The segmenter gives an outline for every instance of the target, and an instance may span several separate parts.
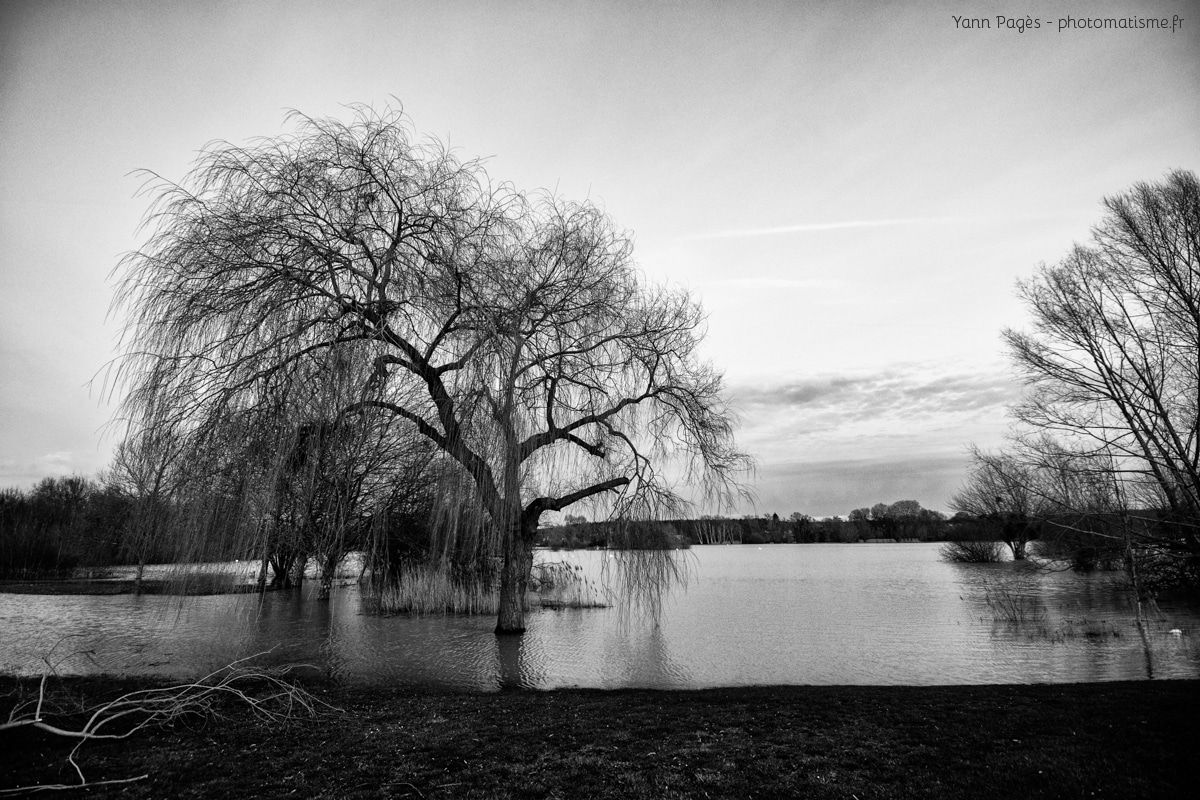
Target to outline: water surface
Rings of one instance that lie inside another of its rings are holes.
[[[51,663],[62,674],[97,673],[191,677],[254,654],[269,664],[302,663],[342,681],[492,690],[506,684],[542,688],[573,686],[685,688],[761,684],[883,684],[910,685],[1100,681],[1126,679],[1200,677],[1200,607],[1162,603],[1142,637],[1119,575],[1035,571],[1016,564],[960,565],[939,561],[937,544],[699,546],[686,553],[692,580],[669,600],[659,622],[631,617],[615,608],[533,611],[523,637],[495,637],[490,617],[378,617],[366,613],[355,581],[344,580],[328,602],[316,601],[311,584],[303,594],[232,595],[177,598],[158,596],[41,596],[0,594],[0,671],[34,675]],[[597,577],[609,555],[601,551],[543,552],[539,558],[572,561]],[[1028,619],[1020,624],[1008,623],[998,605],[1012,601]]]

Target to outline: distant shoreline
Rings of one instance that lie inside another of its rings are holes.
[[[0,593],[42,595],[106,596],[133,594],[137,593],[136,581],[129,579],[47,579],[28,581],[0,581]],[[233,584],[208,580],[190,581],[170,581],[155,579],[142,581],[141,595],[206,595],[258,593],[264,589],[256,584]],[[275,591],[272,587],[267,587],[265,591]]]

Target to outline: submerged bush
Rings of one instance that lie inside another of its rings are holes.
[[[1046,608],[1037,597],[1026,594],[1020,594],[1007,587],[986,588],[985,600],[992,612],[994,621],[1017,625],[1037,624],[1044,625],[1048,616]]]
[[[1002,543],[995,541],[951,541],[944,544],[939,551],[942,560],[953,563],[994,563],[1002,561],[1003,557]]]
[[[1141,587],[1152,595],[1175,596],[1200,596],[1200,558],[1189,554],[1181,555],[1173,552],[1141,551],[1136,554],[1134,567]]]

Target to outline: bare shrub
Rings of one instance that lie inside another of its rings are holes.
[[[1000,542],[992,541],[951,541],[946,543],[938,550],[942,560],[953,563],[993,563],[1002,561],[1002,548]]]
[[[1044,626],[1047,620],[1047,612],[1045,607],[1035,596],[1014,592],[1010,587],[987,587],[985,596],[986,602],[993,613],[993,621],[1016,625],[1037,625]]]

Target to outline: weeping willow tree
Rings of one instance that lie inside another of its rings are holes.
[[[479,161],[461,161],[434,140],[417,140],[402,114],[357,108],[350,122],[293,115],[295,133],[242,146],[216,144],[203,151],[193,171],[179,184],[152,177],[147,244],[124,260],[117,304],[129,319],[120,376],[128,385],[124,409],[131,418],[144,416],[203,440],[232,418],[299,419],[278,410],[281,398],[294,398],[333,359],[353,366],[354,387],[328,394],[339,405],[334,420],[370,415],[406,427],[435,448],[468,485],[493,550],[501,559],[497,633],[521,633],[536,532],[542,514],[590,501],[618,520],[681,513],[687,496],[720,504],[732,501],[750,460],[736,449],[720,375],[697,354],[705,330],[702,309],[686,292],[648,284],[633,264],[631,239],[595,206],[491,187]],[[630,559],[635,590],[657,587],[664,572],[643,555]],[[277,484],[298,479],[303,465],[287,457],[259,470]]]

